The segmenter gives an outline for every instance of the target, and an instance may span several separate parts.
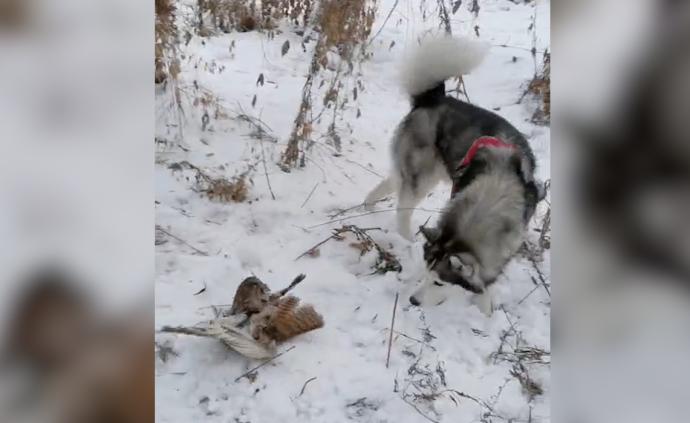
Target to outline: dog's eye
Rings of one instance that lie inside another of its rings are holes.
[[[437,281],[435,281],[432,283],[436,286],[440,286],[441,287],[445,285]]]

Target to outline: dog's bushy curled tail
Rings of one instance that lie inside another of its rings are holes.
[[[444,81],[450,78],[468,74],[481,63],[488,50],[488,44],[464,38],[459,38],[448,36],[443,37],[429,38],[422,40],[421,44],[409,51],[401,67],[401,83],[404,90],[412,99],[415,106],[445,95]]]

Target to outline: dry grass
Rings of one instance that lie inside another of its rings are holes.
[[[223,202],[243,202],[247,200],[249,192],[248,182],[249,170],[241,174],[230,179],[220,177],[216,178],[209,175],[198,167],[186,161],[169,164],[169,169],[176,171],[181,171],[185,169],[193,170],[195,173],[195,190],[212,200]]]
[[[333,72],[333,76],[324,94],[323,103],[325,108],[333,108],[333,119],[331,137],[333,137],[339,101],[342,109],[350,94],[341,92],[343,86],[342,77],[351,73],[357,57],[363,58],[367,40],[370,35],[376,12],[376,0],[323,0],[316,14],[316,30],[320,33],[312,57],[309,73],[302,90],[302,98],[287,147],[282,156],[280,165],[283,170],[287,171],[298,164],[304,164],[304,156],[300,160],[301,144],[310,139],[313,131],[312,107],[313,83],[317,75],[329,67],[329,53],[338,56],[339,62]],[[356,89],[351,94],[356,97]]]
[[[313,258],[320,256],[319,247],[331,240],[344,241],[348,233],[356,238],[354,242],[349,243],[350,247],[359,251],[361,257],[371,251],[375,251],[378,255],[371,274],[384,274],[390,271],[397,272],[402,272],[402,266],[396,256],[378,243],[368,233],[368,232],[382,229],[378,228],[361,228],[355,225],[343,225],[341,228],[333,229],[332,235],[317,244],[298,256],[295,260],[308,256]]]
[[[246,177],[241,176],[232,180],[222,179],[224,178],[213,179],[208,182],[208,185],[204,192],[210,199],[222,202],[243,202],[247,200],[249,192]]]
[[[543,124],[549,124],[551,115],[550,104],[550,53],[544,52],[542,72],[534,77],[528,87],[527,91],[541,100],[541,107],[535,111],[532,120],[534,123]]]
[[[178,31],[175,22],[175,17],[176,7],[173,0],[155,0],[155,60],[155,84],[166,82],[169,78],[176,79],[180,71],[180,66],[176,51]]]
[[[315,0],[265,0],[261,1],[251,0],[197,0],[197,31],[199,35],[204,36],[212,35],[216,31],[228,33],[234,31],[242,32],[255,31],[270,31],[276,28],[279,22],[286,20],[295,25],[306,27],[310,21],[315,4]]]

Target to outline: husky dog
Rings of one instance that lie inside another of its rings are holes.
[[[480,309],[489,315],[492,305],[487,290],[522,243],[525,228],[543,194],[534,178],[535,158],[525,137],[506,120],[494,113],[446,95],[444,81],[448,78],[467,74],[481,62],[487,50],[484,45],[469,40],[446,37],[424,41],[407,59],[402,68],[402,84],[412,103],[412,109],[402,120],[395,132],[392,145],[393,169],[391,175],[370,192],[364,203],[369,210],[377,200],[397,190],[398,199],[397,216],[398,230],[403,237],[412,240],[411,219],[413,208],[443,179],[453,183],[452,195],[436,228],[420,228],[425,238],[424,256],[428,269],[437,275],[410,297],[411,304],[420,305],[429,287],[453,283],[481,296]]]

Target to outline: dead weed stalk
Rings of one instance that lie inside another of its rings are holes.
[[[222,202],[243,202],[247,200],[249,191],[248,185],[251,181],[248,174],[254,169],[250,166],[248,170],[235,177],[228,179],[221,177],[213,177],[198,167],[185,160],[180,162],[171,163],[168,167],[174,171],[181,171],[186,169],[195,171],[195,185],[194,190],[201,193],[210,199]]]
[[[359,251],[361,257],[371,251],[376,251],[377,257],[373,273],[371,274],[384,274],[389,271],[399,272],[402,270],[402,266],[396,256],[392,253],[384,248],[371,237],[368,232],[382,229],[378,228],[363,228],[353,225],[344,225],[340,228],[334,229],[331,236],[318,243],[298,256],[295,260],[296,261],[306,256],[313,257],[318,257],[320,253],[319,247],[331,240],[342,241],[346,239],[346,234],[354,235],[355,241],[350,243],[349,246]]]

